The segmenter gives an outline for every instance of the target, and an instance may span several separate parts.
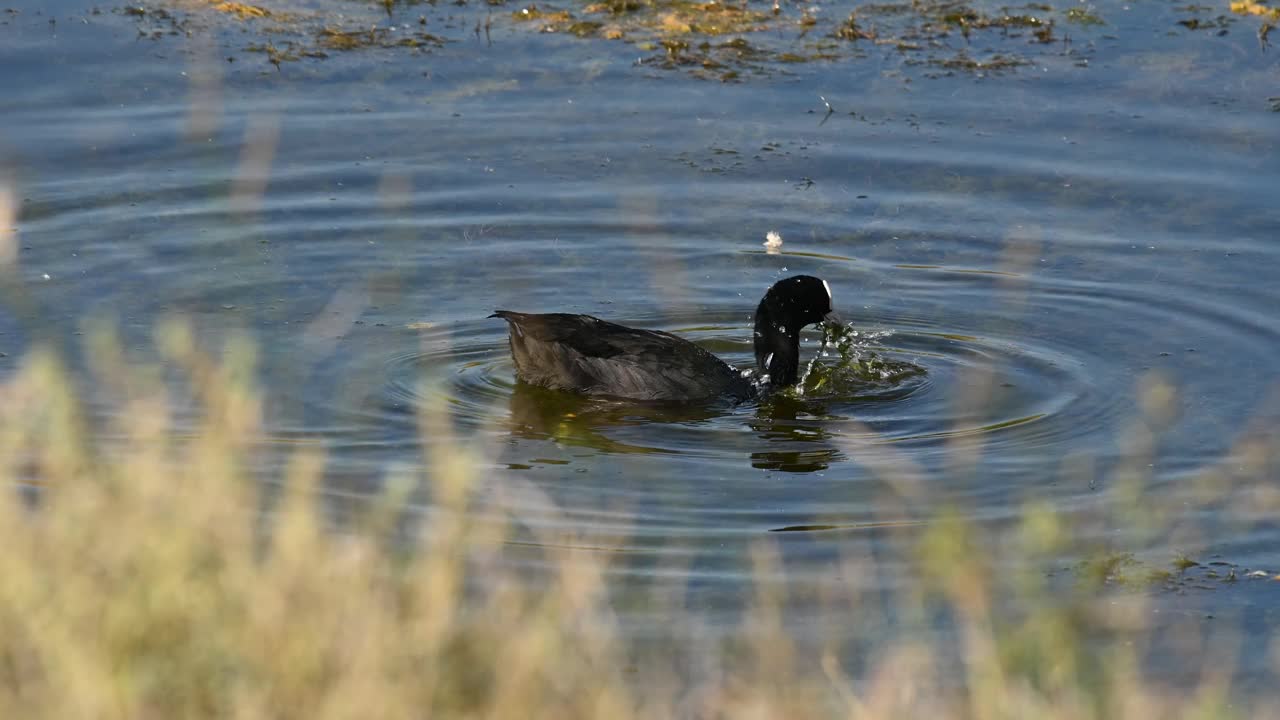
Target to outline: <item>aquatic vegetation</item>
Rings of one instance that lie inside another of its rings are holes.
[[[1064,17],[1070,22],[1081,25],[1101,25],[1105,24],[1104,20],[1094,12],[1078,7],[1074,7],[1066,10]]]
[[[934,2],[930,3],[863,5],[854,10],[843,20],[823,29],[824,21],[806,11],[791,17],[780,11],[771,16],[760,16],[752,19],[759,27],[732,28],[733,32],[742,33],[774,28],[788,21],[799,26],[801,39],[816,32],[824,37],[851,42],[856,46],[861,41],[890,46],[902,53],[926,56],[907,58],[907,64],[945,65],[948,69],[975,72],[1006,70],[1031,63],[1011,52],[995,53],[990,61],[973,61],[956,55],[940,41],[957,31],[967,39],[974,32],[1000,29],[1002,42],[1019,38],[1014,29],[1033,28],[1032,41],[1041,44],[1055,41],[1052,18],[1016,14],[986,15],[963,3]],[[732,70],[771,71],[778,66],[836,59],[849,56],[836,46],[812,43],[799,49],[776,49],[758,41],[754,57],[740,59]],[[664,15],[665,21],[655,29],[668,34],[717,34],[694,22],[676,21]],[[1079,24],[1101,24],[1100,18],[1078,12],[1067,17]],[[1052,15],[1052,9],[1044,6],[1044,13]],[[767,64],[762,69],[757,63],[762,60]]]
[[[421,32],[395,34],[383,28],[373,28],[362,31],[348,31],[327,27],[320,30],[317,36],[317,45],[327,50],[348,51],[366,48],[409,47],[415,48],[424,47],[439,47],[447,41],[442,38],[429,33]]]
[[[1269,38],[1270,34],[1280,22],[1280,8],[1268,6],[1251,0],[1233,0],[1229,6],[1231,12],[1240,15],[1258,16],[1264,20],[1259,26],[1257,32],[1258,39],[1264,50],[1269,46]],[[1273,110],[1280,109],[1280,104],[1273,104]],[[1274,101],[1273,97],[1268,101]]]
[[[1280,20],[1280,7],[1273,7],[1256,2],[1253,0],[1231,0],[1229,7],[1231,12],[1237,14],[1259,16],[1273,20]]]
[[[240,19],[257,18],[265,18],[271,16],[271,12],[265,9],[260,7],[239,2],[219,2],[212,7],[217,11],[234,15]]]
[[[662,48],[662,52],[642,59],[639,64],[667,69],[685,68],[696,76],[731,82],[740,80],[744,72],[759,74],[768,73],[770,61],[777,60],[775,56],[742,38],[716,43],[706,40],[694,44],[685,39],[665,38],[652,43],[639,44],[640,49]]]
[[[1018,57],[1013,57],[996,54],[981,59],[971,57],[967,52],[962,52],[953,57],[937,58],[931,58],[924,62],[929,66],[951,71],[960,71],[977,74],[994,73],[1012,70],[1030,62]]]
[[[1178,24],[1190,30],[1201,30],[1208,29],[1224,31],[1229,25],[1232,19],[1225,15],[1219,15],[1214,18],[1209,19],[1191,18],[1178,21]]]
[[[312,4],[289,0],[258,4],[212,0],[170,0],[166,2],[127,7],[125,13],[137,19],[142,33],[158,39],[167,34],[191,35],[195,32],[219,29],[218,22],[233,21],[242,29],[256,34],[260,38],[241,46],[245,52],[264,54],[269,63],[279,68],[282,63],[325,59],[335,52],[349,52],[374,48],[384,49],[403,48],[428,51],[449,42],[448,38],[433,33],[408,31],[408,27],[365,23],[361,16],[318,11]],[[149,28],[160,20],[170,26],[168,32]],[[421,26],[426,24],[424,15],[417,24]]]
[[[274,64],[370,48],[433,47],[462,37],[438,34],[403,39],[408,20],[424,26],[430,22],[460,32],[489,33],[495,22],[545,33],[562,33],[586,40],[620,40],[642,51],[641,66],[684,71],[699,77],[737,83],[749,77],[791,72],[799,65],[861,57],[879,46],[906,68],[923,67],[983,75],[1008,71],[1061,56],[1088,57],[1090,44],[1065,44],[1051,53],[1033,50],[1035,45],[1057,45],[1056,22],[1066,22],[1082,33],[1105,23],[1093,9],[1076,6],[1056,7],[1038,3],[992,12],[958,0],[929,0],[913,3],[873,3],[858,5],[838,16],[818,11],[817,6],[775,4],[757,9],[750,4],[691,0],[616,0],[553,5],[529,4],[495,15],[490,7],[507,5],[503,0],[472,4],[459,0],[449,4],[381,1],[376,4],[383,16],[331,12],[296,0],[277,0],[255,4],[209,0],[169,0],[128,10],[142,20],[157,12],[182,13],[174,22],[187,24],[186,16],[201,16],[203,24],[227,18],[265,37],[250,46],[288,48],[267,57]],[[965,43],[957,46],[948,39],[957,34]],[[987,47],[972,47],[980,39]]]
[[[189,35],[191,31],[186,22],[175,14],[163,8],[148,8],[140,6],[127,6],[121,11],[136,22],[139,36],[157,40],[166,36],[178,36]]]
[[[1151,568],[1137,560],[1131,552],[1104,551],[1079,562],[1076,567],[1076,572],[1081,582],[1096,587],[1112,585],[1133,588],[1139,588],[1163,583],[1171,577],[1171,573],[1165,570]]]
[[[318,34],[319,43],[323,47],[334,50],[352,50],[365,47],[378,46],[385,42],[388,34],[386,30],[374,28],[363,32],[351,32],[333,28],[324,28]]]
[[[519,22],[525,22],[539,20],[548,23],[547,27],[553,27],[553,23],[565,23],[573,20],[573,16],[568,12],[563,10],[540,8],[536,5],[530,5],[512,12],[512,18]]]
[[[588,37],[596,35],[603,27],[603,23],[592,21],[578,21],[569,25],[565,30],[567,32],[578,37]]]
[[[873,40],[877,37],[873,31],[862,28],[857,21],[857,12],[853,11],[844,22],[838,25],[835,31],[835,36],[842,39],[849,40]]]
[[[1223,584],[1237,583],[1243,579],[1260,580],[1273,580],[1268,572],[1260,572],[1220,558],[1200,562],[1182,553],[1175,555],[1166,567],[1150,561],[1137,558],[1133,553],[1109,550],[1099,550],[1075,565],[1074,572],[1079,581],[1088,587],[1099,588],[1112,588],[1129,592],[1157,591],[1163,593],[1180,593],[1190,590],[1213,591]]]
[[[960,0],[928,0],[912,3],[869,3],[856,6],[839,20],[810,6],[775,4],[759,11],[746,4],[689,0],[611,0],[554,7],[531,4],[508,13],[504,22],[542,32],[567,34],[581,39],[623,41],[646,53],[639,65],[686,72],[704,78],[736,83],[750,77],[790,72],[798,65],[862,57],[875,47],[891,50],[903,69],[924,68],[924,77],[966,74],[991,78],[1025,67],[1068,60],[1070,67],[1087,68],[1095,35],[1107,22],[1094,6],[1030,3],[993,12]],[[210,0],[153,0],[147,4],[126,6],[122,11],[138,20],[140,33],[153,38],[193,32],[191,18],[205,14],[239,23],[264,36],[244,47],[252,53],[275,47],[266,57],[273,65],[368,48],[414,48],[428,50],[462,38],[438,33],[392,38],[409,19],[426,26],[429,16],[401,17],[410,11],[446,12],[439,2],[379,1],[384,26],[356,12],[338,13],[295,0],[278,0],[256,4]],[[1193,16],[1177,21],[1183,28],[1226,33],[1235,14],[1259,17],[1258,39],[1265,48],[1280,17],[1280,9],[1250,0],[1236,0],[1229,5],[1231,15]],[[487,8],[507,4],[502,0],[471,6],[464,0],[449,3],[444,26],[488,34],[495,19]],[[1061,33],[1059,22],[1072,26],[1072,34]],[[1213,9],[1203,6],[1187,6],[1198,13]],[[964,44],[950,42],[957,34]],[[452,22],[459,13],[465,21]]]

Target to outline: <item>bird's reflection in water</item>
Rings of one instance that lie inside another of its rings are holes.
[[[827,469],[831,463],[839,459],[841,455],[830,442],[831,434],[827,429],[826,408],[822,404],[779,396],[775,396],[757,408],[756,416],[747,424],[772,447],[779,448],[750,453],[752,466],[760,469],[799,473],[812,472]]]
[[[679,443],[661,446],[619,441],[610,436],[610,430],[654,424],[669,427],[673,424],[699,423],[749,411],[746,422],[755,435],[743,450],[754,468],[799,473],[823,470],[841,457],[830,441],[831,435],[825,427],[826,408],[820,403],[777,397],[751,408],[729,404],[650,404],[602,399],[548,389],[517,382],[510,397],[510,430],[514,437],[537,440],[551,440],[567,446],[588,448],[607,453],[679,453]],[[720,437],[726,451],[743,439],[739,432]],[[771,449],[760,450],[761,440]]]
[[[603,434],[609,429],[654,424],[701,422],[725,415],[732,409],[732,405],[684,404],[653,404],[613,400],[542,388],[518,381],[513,387],[510,402],[511,433],[518,438],[553,440],[562,444],[613,453],[674,453],[678,450],[619,442]]]

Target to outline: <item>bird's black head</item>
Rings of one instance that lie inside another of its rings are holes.
[[[787,327],[797,330],[806,326],[824,321],[833,311],[831,290],[827,282],[819,278],[805,275],[797,275],[777,282],[768,290],[761,303],[761,307],[768,307],[775,320],[780,320]]]
[[[827,282],[812,276],[798,275],[777,282],[767,291],[756,311],[754,347],[758,367],[769,374],[773,385],[787,385],[796,382],[799,362],[799,331],[805,326],[821,322],[844,322],[833,312],[831,291]]]

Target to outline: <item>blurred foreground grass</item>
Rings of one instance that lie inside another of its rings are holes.
[[[468,513],[469,492],[485,466],[462,439],[449,437],[447,417],[422,417],[431,452],[419,470],[388,469],[387,495],[355,522],[334,527],[317,499],[325,458],[310,449],[297,452],[280,478],[253,477],[263,392],[255,386],[252,346],[234,342],[217,358],[196,349],[190,327],[174,322],[160,330],[158,365],[141,367],[127,361],[109,331],[91,333],[94,391],[110,399],[113,428],[89,427],[75,383],[50,353],[33,352],[0,390],[1,523],[0,578],[0,718],[453,718],[740,718],[1179,718],[1276,717],[1280,710],[1266,698],[1233,701],[1224,654],[1191,643],[1182,663],[1203,669],[1192,687],[1171,688],[1144,678],[1134,640],[1147,631],[1141,595],[1115,609],[1102,588],[1122,561],[1096,567],[1097,581],[1053,586],[1040,571],[1000,573],[991,561],[983,529],[954,515],[936,519],[919,543],[920,596],[954,618],[955,632],[906,634],[850,672],[842,665],[838,627],[826,652],[806,653],[789,637],[779,616],[779,598],[763,584],[731,641],[700,646],[680,634],[688,611],[672,610],[667,645],[639,650],[620,629],[606,579],[608,556],[548,546],[551,580],[533,581],[499,563],[508,530]],[[1029,507],[1012,536],[1027,563],[1069,551],[1071,533],[1062,518],[1043,505]],[[430,486],[433,512],[407,541],[400,515],[409,487]],[[199,430],[176,432],[173,408],[196,406]],[[778,560],[764,543],[757,554],[762,573]]]

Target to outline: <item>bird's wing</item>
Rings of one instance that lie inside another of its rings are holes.
[[[602,358],[654,358],[667,357],[679,347],[691,342],[665,332],[639,329],[620,325],[587,315],[563,314],[528,314],[499,310],[493,315],[507,320],[516,331],[536,341],[563,345],[587,357]]]
[[[525,314],[499,310],[495,315],[509,321],[512,329],[512,351],[521,377],[534,384],[641,399],[662,400],[680,400],[698,397],[722,388],[710,379],[719,376],[724,384],[733,373],[731,368],[709,352],[686,340],[664,332],[631,328],[584,315],[556,314]]]

